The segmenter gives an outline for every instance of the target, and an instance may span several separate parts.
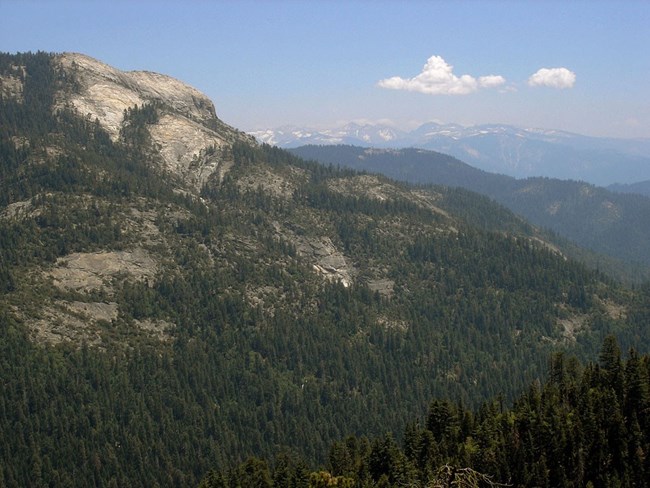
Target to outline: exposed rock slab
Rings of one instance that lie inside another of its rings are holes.
[[[25,200],[12,203],[6,206],[0,213],[0,219],[7,220],[19,220],[26,217],[30,216],[34,216],[36,213],[32,204],[31,200]]]
[[[214,106],[208,97],[187,84],[168,76],[150,72],[136,71],[124,72],[83,54],[75,53],[65,53],[56,57],[60,66],[73,75],[80,86],[78,93],[67,93],[63,100],[72,104],[83,115],[89,114],[99,119],[100,124],[108,130],[112,137],[117,139],[122,123],[124,110],[142,104],[147,101],[160,101],[187,117],[195,118],[202,122],[216,117]]]
[[[146,279],[153,279],[158,268],[156,261],[143,249],[136,249],[132,251],[103,252],[93,253],[74,253],[57,260],[56,266],[47,272],[53,280],[54,285],[63,290],[82,292],[88,293],[94,290],[102,290],[110,292],[112,288],[111,280],[119,275],[127,276],[137,280]]]
[[[392,296],[394,289],[394,281],[386,278],[379,278],[379,279],[368,280],[368,286],[371,291],[376,292],[383,296],[388,297]]]
[[[158,148],[168,171],[182,176],[191,186],[200,189],[210,176],[221,169],[221,173],[227,171],[232,163],[230,158],[222,158],[222,149],[229,145],[228,141],[194,120],[170,114],[163,114],[157,124],[152,125],[149,130],[154,146]]]
[[[0,95],[5,98],[11,98],[19,102],[23,102],[23,90],[24,88],[22,80],[16,76],[9,75],[7,76],[0,76]]]
[[[260,188],[265,192],[276,197],[286,200],[293,198],[294,191],[298,188],[299,183],[304,182],[306,178],[304,171],[299,168],[291,168],[290,174],[282,174],[270,170],[264,167],[259,167],[238,178],[238,184],[241,188],[255,190]]]
[[[340,281],[345,287],[349,286],[353,283],[354,267],[348,261],[344,255],[335,247],[330,238],[326,237],[316,238],[311,239],[297,237],[295,243],[298,253],[309,260],[316,271],[330,281]]]
[[[80,345],[84,343],[90,346],[100,346],[104,343],[107,335],[123,334],[125,332],[113,330],[113,323],[119,316],[118,304],[114,302],[107,302],[56,301],[41,308],[39,317],[23,317],[32,337],[36,342],[54,344],[68,342]],[[170,333],[174,325],[164,320],[145,319],[132,321],[137,333],[163,341],[167,341],[171,339]]]
[[[194,88],[172,77],[147,71],[136,71],[124,72],[85,55],[74,53],[64,53],[56,57],[59,67],[75,80],[75,91],[60,92],[55,109],[71,106],[80,114],[98,122],[109,134],[114,141],[118,141],[124,122],[124,115],[126,110],[151,102],[159,102],[162,107],[158,122],[148,126],[152,142],[152,150],[158,151],[166,170],[178,175],[194,190],[199,190],[212,174],[218,173],[220,178],[232,163],[226,151],[218,150],[230,146],[234,141],[241,140],[254,143],[253,138],[223,123],[217,118],[214,105],[208,97]]]
[[[58,344],[64,342],[70,342],[80,344],[85,343],[89,345],[97,345],[101,343],[101,333],[88,317],[82,314],[70,313],[64,305],[59,304],[42,307],[39,318],[25,318],[25,323],[29,329],[34,340],[40,343]]]

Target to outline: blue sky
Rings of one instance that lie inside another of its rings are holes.
[[[222,120],[243,130],[270,128],[289,124],[322,128],[352,121],[387,122],[404,129],[429,121],[464,124],[503,123],[522,126],[568,130],[589,135],[650,138],[650,1],[453,1],[183,1],[68,1],[0,0],[0,50],[8,52],[45,50],[50,52],[73,51],[85,53],[123,70],[149,70],[171,75],[196,87],[211,97]]]

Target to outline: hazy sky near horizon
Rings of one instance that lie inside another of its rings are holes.
[[[351,122],[383,122],[407,129],[428,121],[469,125],[492,123],[565,130],[589,135],[650,138],[650,1],[497,1],[493,0],[429,1],[302,1],[298,0],[238,1],[72,1],[0,0],[0,51],[79,51],[123,70],[150,70],[170,75],[202,90],[214,101],[220,119],[245,131],[293,125],[321,128]]]

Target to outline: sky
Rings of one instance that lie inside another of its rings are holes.
[[[159,0],[66,1],[0,0],[0,51],[82,52],[122,70],[148,70],[170,75],[198,88],[214,101],[220,119],[246,132],[290,125],[323,129],[352,122],[388,124],[401,129],[412,129],[425,122],[456,123],[467,126],[492,123],[569,131],[587,135],[632,138],[650,136],[650,0],[603,1],[497,0],[424,1],[262,0],[255,1]]]

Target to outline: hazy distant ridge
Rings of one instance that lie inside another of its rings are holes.
[[[484,125],[465,127],[455,124],[428,123],[408,132],[381,125],[361,125],[352,123],[339,128],[320,130],[291,126],[250,133],[260,141],[285,148],[292,148],[310,144],[319,145],[347,144],[367,147],[394,148],[414,147],[433,150],[449,154],[479,169],[520,178],[539,176],[578,180],[604,186],[616,183],[628,184],[650,179],[650,139],[623,139],[591,137],[563,131],[525,128],[503,125]]]

